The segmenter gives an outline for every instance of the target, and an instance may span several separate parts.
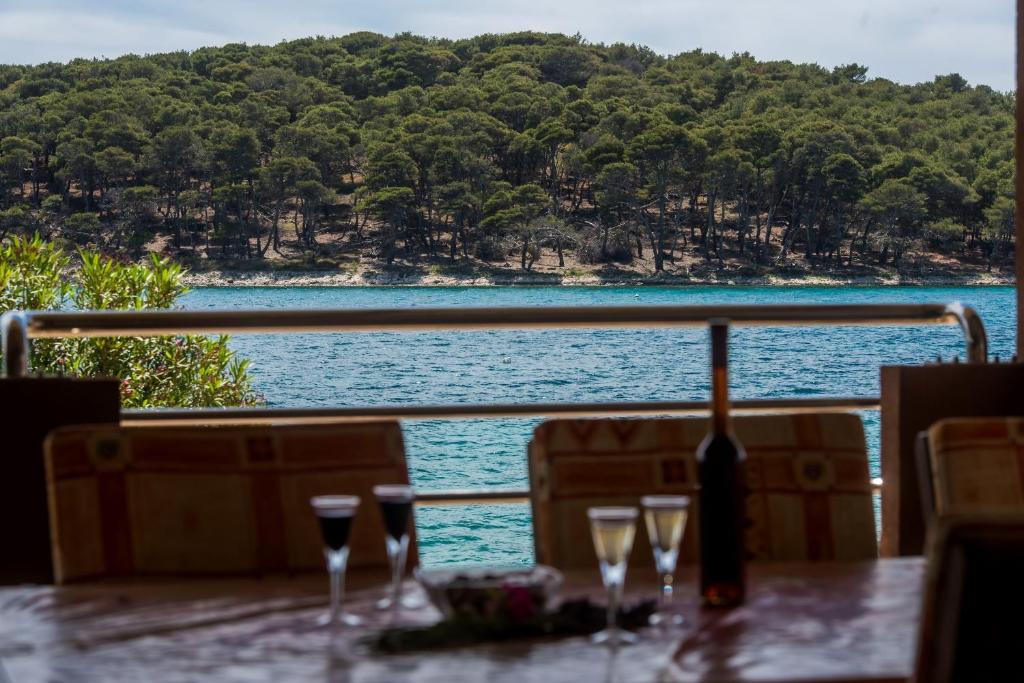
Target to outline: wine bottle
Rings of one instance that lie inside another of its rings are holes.
[[[745,596],[745,483],[744,468],[746,453],[732,433],[729,419],[727,342],[729,326],[727,320],[711,320],[710,325],[712,348],[712,415],[710,431],[697,450],[700,486],[699,509],[701,565],[701,592],[704,603],[709,606],[728,607],[742,603]]]

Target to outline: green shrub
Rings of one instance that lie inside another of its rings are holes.
[[[952,253],[958,246],[963,246],[966,230],[963,225],[949,218],[943,218],[926,226],[925,235],[929,242],[929,246],[940,249],[947,253]]]
[[[41,203],[41,207],[44,212],[52,214],[59,214],[63,207],[63,200],[60,194],[54,194],[46,197]]]
[[[5,233],[20,225],[25,223],[27,213],[24,207],[16,205],[0,212],[0,231]]]
[[[32,371],[50,375],[109,376],[121,379],[122,404],[126,407],[209,407],[254,405],[264,401],[253,389],[246,360],[240,359],[228,348],[228,337],[178,336],[168,337],[33,340],[31,352]],[[60,247],[36,237],[29,239],[13,238],[0,247],[0,311],[13,310],[98,309],[169,309],[186,290],[182,283],[183,268],[154,254],[146,264],[124,264],[94,252],[80,251],[80,267],[69,272],[70,259]]]
[[[82,212],[69,215],[65,222],[67,228],[76,233],[87,236],[93,235],[99,231],[100,227],[100,223],[98,215],[94,213]]]

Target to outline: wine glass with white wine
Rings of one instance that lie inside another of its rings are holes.
[[[588,516],[596,554],[599,560],[602,579],[608,594],[607,627],[591,637],[593,643],[604,643],[614,646],[636,642],[636,635],[620,629],[617,619],[629,556],[632,549],[635,534],[638,511],[636,507],[593,507],[588,509]]]
[[[680,545],[686,525],[690,502],[689,497],[677,495],[648,495],[641,499],[648,534],[654,557],[655,567],[661,581],[661,589],[659,593],[658,609],[650,618],[650,624],[664,626],[683,624],[682,615],[670,613],[673,594],[674,575],[678,561]]]

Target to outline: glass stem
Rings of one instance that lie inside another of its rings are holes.
[[[342,606],[345,588],[344,573],[347,556],[347,548],[339,551],[327,551],[327,559],[330,582],[330,621],[336,625],[341,622]]]
[[[660,605],[660,611],[667,611],[671,605],[673,597],[673,577],[671,573],[665,573],[662,577],[662,587]]]
[[[404,572],[403,561],[403,553],[401,547],[392,555],[392,597],[393,605],[397,608],[400,602],[403,576]]]
[[[399,601],[401,592],[401,581],[402,579],[398,554],[396,553],[392,558],[392,586],[391,595],[393,604],[397,605]]]
[[[387,541],[388,558],[390,562],[392,575],[391,580],[391,596],[392,608],[397,611],[400,604],[408,546],[408,536],[406,535],[397,541],[389,537]]]
[[[330,619],[332,623],[337,623],[340,615],[341,591],[340,582],[340,572],[333,569],[329,571],[330,583]]]
[[[622,589],[622,583],[614,582],[609,587],[607,618],[607,629],[613,634],[618,632],[618,612]]]

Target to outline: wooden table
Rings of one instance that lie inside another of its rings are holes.
[[[55,587],[32,586],[0,588],[0,658],[12,683],[33,683],[37,681],[174,683],[190,681],[271,682],[484,681],[488,683],[626,681],[905,681],[911,671],[924,570],[923,559],[911,558],[840,564],[751,566],[748,603],[731,611],[700,610],[692,582],[681,584],[676,607],[687,619],[687,626],[671,637],[643,630],[640,644],[611,652],[582,638],[523,642],[393,656],[353,654],[349,637],[336,638],[314,624],[326,605],[324,578],[119,583]],[[378,578],[352,576],[351,611],[369,615],[371,626],[384,620],[369,607],[382,591]],[[565,593],[601,595],[596,571],[567,577]],[[633,598],[652,595],[653,576],[634,570],[626,581]],[[430,607],[403,613],[408,622],[428,623],[438,617]]]

